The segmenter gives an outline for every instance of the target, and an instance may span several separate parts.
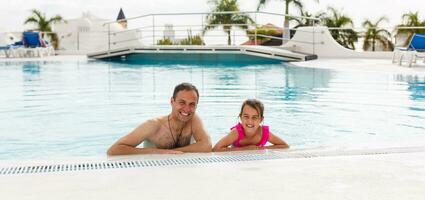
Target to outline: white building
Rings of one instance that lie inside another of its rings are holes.
[[[54,31],[58,34],[59,42],[59,53],[77,53],[75,52],[84,53],[109,49],[113,49],[131,45],[131,46],[142,45],[138,38],[141,38],[140,32],[136,30],[128,30],[118,23],[105,24],[113,20],[102,19],[95,16],[88,12],[86,12],[79,18],[66,20],[66,23],[55,24]]]
[[[3,32],[0,31],[0,46],[4,46],[12,44],[15,42],[20,40],[20,38],[16,37],[13,33]]]
[[[172,41],[173,42],[175,42],[175,32],[173,28],[173,25],[171,24],[165,24],[163,33],[164,35],[164,39],[168,39]]]

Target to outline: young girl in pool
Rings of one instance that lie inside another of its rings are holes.
[[[253,99],[248,99],[243,102],[239,116],[241,122],[232,127],[230,133],[224,137],[214,146],[213,151],[228,151],[243,150],[264,149],[285,148],[289,148],[288,144],[283,140],[269,131],[269,126],[261,125],[263,121],[264,106],[259,100]],[[264,146],[268,142],[273,145],[268,146]]]

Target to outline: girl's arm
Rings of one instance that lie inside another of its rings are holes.
[[[224,137],[214,146],[213,150],[214,152],[233,151],[252,150],[260,149],[262,147],[258,147],[255,145],[249,145],[242,147],[231,147],[231,146],[238,138],[238,134],[236,129],[232,129],[232,130],[229,134]]]
[[[272,149],[285,148],[289,148],[289,145],[283,140],[277,136],[270,132],[268,142],[273,144],[269,146],[260,147],[260,149]]]
[[[235,149],[236,148],[228,147],[231,145],[237,140],[238,136],[237,130],[236,129],[232,129],[231,132],[224,137],[220,140],[217,143],[213,148],[214,153],[215,152],[224,151],[231,151]]]

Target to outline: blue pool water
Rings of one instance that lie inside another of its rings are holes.
[[[183,81],[192,82],[198,87],[201,97],[197,112],[201,117],[214,143],[226,134],[231,126],[237,122],[237,115],[242,101],[252,96],[261,99],[265,105],[265,123],[271,126],[271,131],[283,138],[294,148],[322,148],[339,149],[393,147],[425,145],[425,76],[370,72],[361,72],[293,67],[283,64],[270,64],[231,66],[170,64],[152,65],[141,65],[94,61],[87,62],[0,62],[0,160],[25,159],[39,159],[75,156],[95,156],[104,155],[106,150],[115,140],[129,132],[141,122],[155,116],[168,114],[170,110],[169,100],[174,86]]]

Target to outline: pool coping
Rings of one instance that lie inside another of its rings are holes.
[[[17,160],[0,160],[0,176],[5,175],[11,175],[68,172],[88,171],[116,169],[155,167],[164,167],[186,165],[188,166],[202,164],[253,161],[275,160],[284,159],[305,159],[309,158],[332,157],[370,155],[380,155],[410,153],[425,152],[425,146],[411,146],[409,147],[398,147],[362,149],[342,149],[336,150],[321,148],[297,149],[269,149],[253,151],[220,152],[202,153],[190,153],[175,155],[161,154],[139,155],[114,156],[78,157],[57,158],[53,160],[49,159]]]
[[[359,71],[374,72],[393,73],[397,73],[416,74],[425,75],[425,63],[418,62],[417,64],[412,67],[408,67],[404,65],[400,66],[392,63],[390,59],[362,58],[320,58],[316,60],[297,62],[290,62],[291,66],[300,67],[318,68],[325,69],[340,70]],[[92,59],[87,58],[87,56],[83,55],[59,55],[55,56],[23,58],[8,58],[0,57],[0,62],[28,62],[26,61],[35,62],[54,61],[61,62],[65,61],[74,62],[85,62]]]
[[[218,156],[265,155],[269,153],[282,156],[276,159],[236,161],[196,164],[188,164],[168,166],[137,167],[118,169],[90,170],[50,173],[23,174],[0,176],[0,191],[4,199],[115,199],[119,198],[132,199],[221,199],[225,198],[246,199],[260,199],[282,197],[286,199],[413,199],[422,199],[425,194],[425,158],[425,147],[414,147],[408,148],[399,147],[395,148],[361,150],[349,150],[345,151],[316,149],[253,151],[223,153],[184,154],[176,157],[183,158]],[[112,161],[123,161],[143,159],[154,160],[175,157],[175,155],[146,155],[144,156],[134,156],[114,157]]]

